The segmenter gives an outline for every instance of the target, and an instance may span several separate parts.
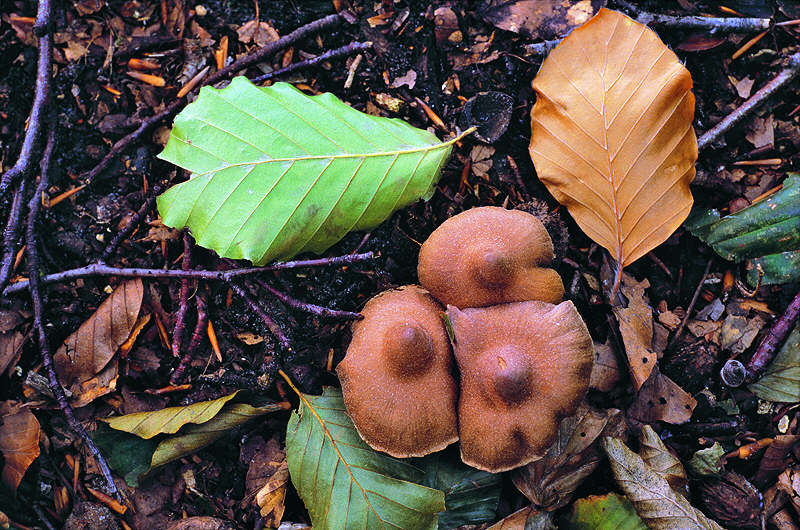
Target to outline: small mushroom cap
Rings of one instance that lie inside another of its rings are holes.
[[[425,290],[417,286],[407,286],[396,290],[383,292],[368,301],[361,313],[364,318],[352,325],[352,339],[344,359],[337,367],[346,408],[362,439],[373,448],[400,458],[425,455],[442,449],[458,439],[456,414],[457,386],[452,374],[453,360],[449,341],[442,317],[443,309]]]
[[[555,269],[543,268],[554,259],[553,245],[549,235],[541,222],[531,214],[521,211],[488,206],[469,209],[447,220],[434,231],[421,247],[418,266],[419,281],[438,301],[461,308],[482,307],[503,303],[536,300],[558,303],[562,300],[564,291],[563,284]]]
[[[451,306],[448,311],[455,339],[455,354],[461,374],[461,392],[458,409],[462,460],[473,467],[492,472],[501,472],[521,466],[542,457],[555,439],[561,419],[575,412],[587,393],[594,356],[593,344],[587,328],[573,304],[568,301],[557,305],[535,301],[460,310]]]

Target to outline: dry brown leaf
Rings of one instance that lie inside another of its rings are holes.
[[[783,471],[790,465],[791,461],[790,455],[795,446],[800,445],[800,435],[792,434],[777,435],[773,441],[767,448],[760,462],[754,481],[762,484],[773,478]]]
[[[252,42],[262,47],[272,42],[277,41],[280,37],[277,31],[269,24],[263,21],[251,20],[240,27],[237,31],[240,43],[246,44]]]
[[[657,354],[652,349],[653,325],[652,309],[645,297],[645,289],[649,287],[649,282],[646,278],[641,282],[637,282],[633,276],[626,273],[622,275],[621,293],[628,301],[627,307],[613,307],[613,311],[617,318],[619,326],[635,387],[638,391],[649,377],[657,362]]]
[[[40,426],[35,417],[28,408],[15,401],[0,402],[0,451],[4,459],[5,463],[2,469],[2,479],[5,486],[15,492],[28,467],[40,454],[39,444]]]
[[[646,465],[667,481],[672,489],[683,496],[689,499],[688,478],[681,462],[675,455],[671,453],[657,434],[650,425],[644,425],[640,434],[640,444],[639,453]]]
[[[586,477],[594,471],[600,462],[602,453],[597,443],[600,438],[608,436],[619,437],[625,436],[627,428],[621,411],[617,409],[597,410],[583,404],[575,415],[565,419],[559,428],[557,440],[544,457],[512,472],[512,479],[516,487],[532,502],[532,506],[538,509],[552,511],[564,506],[570,501],[573,493]]]
[[[696,400],[673,381],[662,373],[656,368],[638,392],[635,400],[627,412],[630,420],[644,424],[653,424],[659,421],[674,424],[684,423],[690,419],[693,411],[697,404]]]
[[[778,478],[777,483],[778,488],[789,496],[794,507],[797,512],[800,513],[800,471],[796,466],[785,470]]]
[[[590,378],[590,387],[602,392],[610,392],[620,380],[620,373],[619,366],[616,355],[612,347],[609,342],[601,343],[594,341],[595,356],[595,360]]]
[[[562,37],[578,26],[586,22],[602,7],[606,5],[606,0],[573,0],[561,1],[523,0],[490,0],[480,11],[481,16],[487,21],[502,29],[520,34],[530,39],[551,39]]]
[[[143,292],[142,280],[138,278],[121,283],[98,308],[93,315],[66,339],[54,356],[55,366],[60,380],[73,394],[73,406],[78,407],[88,404],[92,400],[113,390],[117,376],[117,362],[112,360],[116,351],[126,340],[134,328],[142,302]]]
[[[552,512],[543,512],[536,510],[534,506],[530,505],[515,512],[509,515],[488,528],[487,530],[554,530],[557,528],[553,523],[553,516]]]
[[[694,108],[691,75],[678,59],[650,29],[615,11],[601,9],[598,15],[571,33],[545,60],[533,83],[537,98],[532,114],[532,134],[530,153],[539,177],[558,201],[565,205],[585,233],[608,250],[621,268],[628,265],[667,239],[688,215],[692,202],[689,185],[694,176],[698,150],[692,123]]]
[[[28,337],[17,331],[11,331],[4,333],[0,333],[0,375],[2,375],[7,371],[13,370],[21,356],[22,348]]]
[[[285,451],[276,436],[265,443],[261,439],[261,444],[254,454],[249,458],[249,465],[246,477],[246,485],[247,493],[242,504],[242,508],[247,508],[254,502],[259,507],[264,527],[276,527],[280,525],[285,507],[284,502],[289,478],[289,474]],[[242,457],[245,454],[243,448]]]

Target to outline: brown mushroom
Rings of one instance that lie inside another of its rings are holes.
[[[352,325],[352,339],[344,359],[337,367],[346,408],[361,437],[373,448],[401,458],[428,454],[442,449],[458,439],[456,414],[457,386],[452,374],[453,360],[449,341],[442,317],[443,308],[420,286],[408,286],[381,293],[368,301],[361,313],[364,318]]]
[[[593,343],[586,326],[572,303],[568,301],[557,305],[535,301],[461,310],[451,306],[448,311],[455,339],[455,354],[461,374],[461,392],[458,408],[462,460],[473,467],[492,472],[500,472],[521,466],[542,457],[555,438],[561,419],[575,411],[587,393],[594,356]]]
[[[418,266],[419,281],[439,302],[461,308],[489,306],[502,303],[535,300],[558,303],[563,299],[564,287],[556,271],[544,267],[554,259],[553,245],[545,228],[537,218],[527,212],[487,206],[467,210],[447,220],[434,231],[421,247]]]

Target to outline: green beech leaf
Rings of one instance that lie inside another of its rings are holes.
[[[631,502],[626,498],[617,494],[612,493],[605,495],[597,495],[575,501],[570,514],[563,528],[567,530],[647,530],[647,526],[637,514]]]
[[[261,89],[242,77],[236,77],[226,89],[202,88],[198,99],[177,116],[167,144],[160,157],[194,173],[188,181],[172,187],[158,198],[158,208],[165,224],[174,228],[189,227],[199,245],[215,250],[221,256],[237,259],[244,258],[259,266],[275,259],[288,259],[302,251],[321,253],[350,231],[374,228],[396,210],[432,195],[436,181],[456,139],[441,143],[432,133],[411,126],[400,120],[369,116],[349,107],[330,93],[309,97],[285,82]]]
[[[438,513],[445,509],[445,496],[443,492],[419,485],[423,478],[422,471],[408,463],[372,449],[361,439],[345,410],[341,389],[326,388],[321,396],[300,395],[301,403],[298,411],[292,414],[287,427],[287,460],[292,480],[309,513],[314,530],[352,528],[371,529],[375,528],[388,529],[393,528],[436,529]]]
[[[747,281],[754,285],[758,282],[757,265],[761,265],[763,273],[762,284],[786,283],[800,279],[800,226],[800,173],[789,173],[783,184],[783,188],[771,197],[723,218],[717,210],[694,210],[684,224],[689,231],[711,246],[720,255],[729,260],[740,261],[748,259]]]
[[[503,476],[475,469],[463,463],[455,446],[450,448],[412,461],[420,467],[425,474],[422,485],[444,492],[446,510],[439,515],[439,529],[447,529],[493,521],[495,519],[500,497]]]
[[[795,403],[800,402],[800,323],[798,323],[793,330],[779,351],[774,360],[767,368],[763,376],[756,382],[748,385],[749,390],[762,399],[775,402]]]

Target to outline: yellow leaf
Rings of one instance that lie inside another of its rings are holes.
[[[558,201],[565,205],[583,231],[610,252],[622,269],[667,239],[688,216],[692,203],[689,185],[694,176],[698,149],[693,127],[694,100],[690,73],[650,29],[615,11],[602,9],[597,16],[572,32],[546,59],[533,83],[537,98],[532,114],[532,136],[530,152],[538,176]]]

